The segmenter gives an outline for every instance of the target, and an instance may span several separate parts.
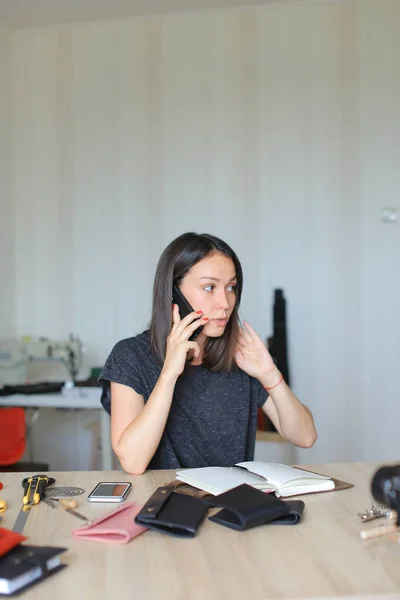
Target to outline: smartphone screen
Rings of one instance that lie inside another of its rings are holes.
[[[193,308],[182,293],[175,284],[173,287],[172,301],[178,305],[180,317],[182,319],[195,310]],[[188,339],[193,342],[198,336],[201,332],[204,326],[200,326],[199,328],[194,331]]]
[[[132,486],[132,484],[128,482],[100,482],[89,495],[88,498],[89,501],[115,502],[119,502],[123,501],[129,492]]]

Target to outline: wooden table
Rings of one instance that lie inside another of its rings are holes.
[[[306,506],[302,522],[296,526],[262,526],[246,532],[236,532],[206,520],[194,539],[182,539],[151,531],[146,532],[126,545],[115,545],[73,540],[69,531],[83,523],[61,509],[52,509],[43,502],[33,508],[24,530],[31,544],[65,546],[69,550],[60,557],[69,566],[52,578],[32,588],[23,595],[24,600],[69,600],[80,599],[91,600],[133,598],[142,600],[233,599],[346,597],[400,599],[400,544],[386,541],[364,542],[359,537],[362,526],[357,513],[367,508],[372,501],[369,489],[371,477],[379,465],[370,463],[311,465],[307,468],[354,483],[355,487],[344,491],[303,496]],[[51,473],[56,479],[56,485],[76,485],[84,488],[87,494],[79,497],[79,511],[92,518],[112,509],[110,505],[94,505],[86,502],[86,496],[98,481],[130,480],[134,484],[128,499],[144,503],[156,487],[174,479],[173,471],[153,471],[137,477],[117,472],[69,472]],[[22,473],[7,473],[0,476],[4,486],[0,497],[9,504],[3,516],[2,526],[12,528],[20,507]]]

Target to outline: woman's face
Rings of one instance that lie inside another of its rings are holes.
[[[234,308],[236,300],[236,274],[233,261],[225,255],[218,253],[214,253],[193,266],[183,279],[180,286],[181,291],[195,311],[202,310],[203,316],[210,318],[209,322],[205,325],[202,333],[210,337],[218,337],[223,334]]]

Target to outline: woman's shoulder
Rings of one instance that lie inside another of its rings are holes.
[[[114,346],[112,350],[113,355],[122,356],[126,358],[130,356],[134,356],[138,354],[142,354],[151,355],[150,330],[146,330],[141,333],[131,337],[125,338],[117,342]]]
[[[149,394],[148,378],[154,378],[156,373],[155,362],[151,355],[150,336],[146,331],[138,335],[123,339],[116,343],[108,357],[100,374],[98,380],[103,389],[102,399],[102,403],[105,409],[110,413],[110,382],[119,383],[131,387],[139,394],[147,398]]]
[[[151,352],[150,335],[149,331],[145,331],[140,334],[132,337],[122,339],[115,344],[110,353],[100,374],[99,381],[105,380],[123,382],[122,377],[130,381],[135,374],[146,372],[154,372],[156,366],[154,358]]]

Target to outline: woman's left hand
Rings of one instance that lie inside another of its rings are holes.
[[[267,348],[255,331],[245,320],[243,323],[244,327],[239,329],[239,333],[237,345],[235,352],[235,359],[238,366],[249,375],[254,377],[261,381],[265,381],[276,376],[277,368]]]

